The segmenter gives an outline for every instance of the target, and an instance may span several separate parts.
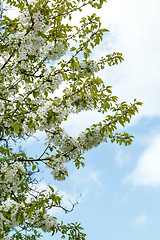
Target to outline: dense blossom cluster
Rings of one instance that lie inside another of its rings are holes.
[[[7,199],[7,196],[11,196],[9,195],[13,192],[17,192],[17,190],[19,190],[23,184],[24,176],[25,175],[24,168],[22,164],[18,163],[13,164],[13,163],[9,165],[5,162],[4,164],[0,164],[0,201],[3,201]]]
[[[5,226],[6,230],[8,228],[12,228],[18,225],[18,220],[17,222],[15,217],[17,213],[18,212],[21,205],[21,204],[16,202],[16,201],[9,199],[3,202],[2,203],[0,207],[0,217],[1,221],[0,225],[0,229],[4,229]],[[4,213],[6,213],[4,212],[10,213],[10,217],[8,217],[6,218]],[[23,206],[23,203],[22,204]]]
[[[94,72],[98,72],[98,70],[99,70],[97,65],[96,62],[89,60],[91,61],[85,62],[87,61],[82,61],[79,66],[79,72],[81,72],[87,75],[88,73],[90,75],[94,73]]]
[[[67,0],[63,1],[55,0],[46,1],[42,0],[26,1],[14,0],[6,0],[8,6],[17,8],[17,15],[11,19],[6,13],[0,23],[0,105],[0,138],[1,142],[0,153],[0,239],[6,240],[29,239],[38,239],[38,234],[35,229],[40,229],[45,232],[61,232],[63,239],[66,235],[70,239],[85,240],[85,234],[81,232],[81,227],[73,224],[67,225],[57,223],[57,219],[46,212],[53,207],[65,209],[61,204],[61,199],[50,185],[52,193],[48,194],[44,191],[33,190],[32,184],[35,180],[32,176],[35,172],[39,172],[39,162],[50,169],[55,180],[64,180],[69,175],[66,164],[70,161],[74,162],[76,167],[84,166],[83,157],[84,153],[110,138],[112,142],[122,143],[126,145],[131,143],[132,136],[114,133],[118,124],[125,125],[138,110],[136,106],[141,104],[136,101],[129,105],[124,102],[118,104],[118,98],[112,95],[110,87],[105,85],[102,79],[95,74],[103,68],[106,63],[110,66],[117,64],[123,60],[122,55],[118,53],[109,54],[98,61],[91,60],[90,55],[93,49],[100,44],[104,33],[108,29],[102,29],[100,19],[94,14],[81,18],[79,27],[73,26],[72,13],[81,10],[88,5],[94,8],[101,8],[104,0]],[[62,124],[70,115],[95,109],[105,116],[103,121],[89,127],[76,138],[70,137],[63,128]],[[24,152],[13,153],[13,149],[9,148],[12,142],[30,137],[39,130],[46,134],[46,148],[39,158],[35,159],[31,156],[27,157]],[[54,93],[63,85],[64,87],[60,96]],[[28,232],[34,232],[34,237],[29,237]],[[68,53],[68,58],[62,58]],[[17,233],[17,229],[23,230]]]
[[[50,232],[57,226],[57,222],[56,218],[55,218],[48,214],[47,213],[43,214],[41,213],[43,212],[38,211],[34,211],[33,214],[34,217],[32,219],[28,219],[28,221],[32,223],[33,221],[34,227],[39,228],[40,228],[45,232]]]

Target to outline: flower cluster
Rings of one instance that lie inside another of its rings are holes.
[[[98,72],[99,69],[97,63],[95,61],[91,60],[89,61],[83,61],[80,63],[78,71],[85,74],[85,75],[87,74],[91,75],[95,72]]]
[[[64,56],[67,50],[67,48],[63,43],[59,42],[54,43],[50,42],[48,42],[47,45],[42,47],[41,52],[42,56],[44,56],[53,61],[58,59],[63,56]]]
[[[36,210],[33,212],[33,216],[35,217],[29,218],[28,217],[28,222],[32,223],[36,228],[40,228],[45,232],[49,232],[53,231],[56,227],[57,225],[57,221],[55,217],[53,217],[50,215],[46,213],[44,214],[42,214],[42,212],[38,210]]]
[[[8,230],[13,228],[19,225],[19,222],[23,221],[17,216],[21,214],[27,223],[30,224],[36,228],[41,228],[44,232],[48,232],[52,231],[56,228],[57,224],[57,222],[56,218],[51,216],[52,215],[45,213],[44,215],[40,209],[39,210],[35,210],[30,214],[26,211],[24,203],[17,203],[16,201],[9,199],[5,200],[7,201],[3,201],[3,202],[0,206],[0,234],[4,229],[4,225],[5,227],[5,229]],[[7,238],[9,236],[5,236],[7,240]]]
[[[103,135],[101,132],[102,127],[99,126],[99,125],[95,125],[93,126],[89,129],[88,129],[84,132],[81,133],[78,138],[79,142],[79,144],[84,150],[88,150],[98,146],[100,143],[105,142],[108,137],[109,134],[108,133]]]
[[[3,202],[0,206],[0,235],[4,237],[1,239],[10,239],[7,233],[8,231],[9,233],[9,229],[11,229],[17,226],[18,226],[18,221],[16,219],[16,214],[19,212],[19,208],[21,207],[21,204],[14,201],[10,199],[7,199],[9,200]]]
[[[23,186],[23,182],[25,174],[25,170],[22,164],[18,163],[14,163],[10,164],[10,165],[5,162],[2,164],[0,164],[0,202],[5,200],[11,195],[14,193],[18,193],[16,192]]]

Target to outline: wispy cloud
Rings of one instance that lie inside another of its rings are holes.
[[[125,150],[121,149],[116,153],[115,158],[116,162],[118,166],[122,166],[129,161],[130,155],[129,157],[129,152],[128,154],[125,148]]]
[[[70,177],[70,179],[72,183],[72,188],[74,193],[77,194],[77,190],[78,188],[78,192],[82,194],[81,195],[80,201],[82,201],[86,199],[89,194],[90,194],[91,196],[94,191],[94,196],[98,196],[102,194],[103,194],[104,188],[104,183],[103,185],[102,177],[105,173],[105,171],[101,171],[93,169],[90,167],[85,167],[85,168],[78,170],[80,171],[75,171]]]
[[[144,151],[140,157],[139,161],[138,161],[137,165],[133,171],[127,176],[123,179],[123,183],[130,182],[134,185],[154,186],[159,186],[160,184],[160,135],[156,135],[158,136],[155,136],[152,142]]]
[[[100,179],[101,175],[105,173],[102,171],[98,171],[91,169],[88,167],[84,168],[86,169],[82,169],[77,172],[77,171],[73,173],[72,177],[74,181],[73,182],[80,185],[84,184],[88,184],[92,183],[90,184],[102,185],[102,181]]]
[[[134,225],[138,226],[145,225],[148,223],[148,218],[146,214],[144,213],[140,214],[136,219],[135,218]]]

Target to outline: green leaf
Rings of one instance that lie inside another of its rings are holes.
[[[33,93],[33,97],[36,98],[37,98],[38,94],[39,93],[34,91]]]
[[[50,185],[47,186],[51,189],[52,192],[54,192],[54,188]]]

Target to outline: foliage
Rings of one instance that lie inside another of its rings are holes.
[[[48,186],[47,190],[37,191],[35,187],[38,183],[33,177],[35,172],[39,171],[39,163],[51,169],[54,180],[64,180],[68,176],[67,163],[72,161],[77,169],[84,165],[83,156],[85,152],[108,140],[127,145],[131,143],[133,137],[125,133],[117,133],[116,130],[119,124],[123,126],[130,121],[131,117],[138,111],[137,106],[142,104],[135,100],[130,105],[125,102],[119,103],[117,96],[112,96],[111,86],[106,86],[101,78],[97,76],[99,71],[104,68],[106,63],[110,66],[116,65],[123,60],[121,53],[108,54],[97,61],[91,60],[91,54],[96,46],[100,44],[104,33],[109,30],[101,28],[100,18],[95,14],[88,16],[82,17],[78,26],[73,25],[73,14],[88,6],[97,9],[101,8],[105,0],[22,0],[6,0],[7,6],[17,8],[18,12],[15,18],[11,18],[4,12],[3,18],[0,23],[0,132],[0,221],[0,239],[38,239],[41,235],[39,231],[55,233],[60,232],[63,239],[67,236],[69,240],[85,240],[85,235],[79,223],[71,223],[66,226],[63,222],[59,223],[55,217],[49,214],[49,210],[57,207],[67,211],[62,205],[62,199],[54,190],[52,186]],[[94,109],[105,115],[104,120],[89,127],[76,138],[69,136],[62,127],[62,123],[68,119],[68,115]],[[38,130],[46,133],[46,149],[37,159],[26,155],[24,151],[15,152],[12,142],[32,137]],[[65,82],[62,97],[58,96],[54,93],[60,86]]]

